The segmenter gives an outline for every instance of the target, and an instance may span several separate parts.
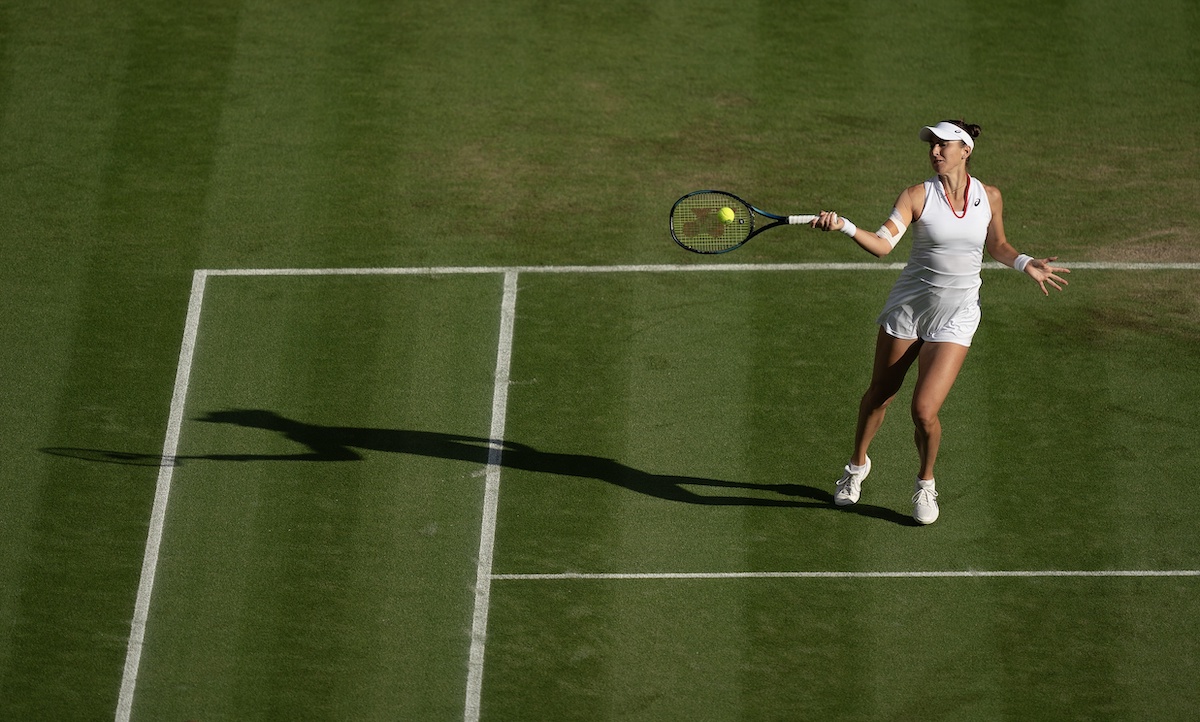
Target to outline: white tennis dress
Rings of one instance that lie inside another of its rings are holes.
[[[979,295],[984,244],[992,214],[984,184],[969,176],[965,215],[960,216],[951,207],[940,181],[935,176],[925,181],[925,205],[920,217],[912,226],[913,243],[909,261],[891,290],[878,322],[890,336],[906,339],[920,339],[931,342],[952,342],[969,347],[980,320]]]

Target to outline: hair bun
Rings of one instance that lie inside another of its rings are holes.
[[[973,124],[967,124],[963,119],[951,119],[942,122],[951,123],[963,129],[972,139],[980,137],[981,129],[979,125]]]

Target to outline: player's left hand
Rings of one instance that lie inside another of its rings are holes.
[[[1070,274],[1070,269],[1051,265],[1058,257],[1051,257],[1043,259],[1033,259],[1025,266],[1025,272],[1033,278],[1039,285],[1044,295],[1048,295],[1047,283],[1056,290],[1062,291],[1065,286],[1069,285],[1067,281],[1058,275],[1059,273]]]

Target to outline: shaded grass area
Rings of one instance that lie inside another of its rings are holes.
[[[707,580],[703,581],[541,582],[503,582],[496,595],[491,671],[484,715],[499,718],[546,715],[565,720],[624,718],[768,719],[965,718],[1186,717],[1195,702],[1195,585],[1165,580],[1079,581],[850,581]]]

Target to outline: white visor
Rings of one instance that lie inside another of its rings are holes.
[[[957,140],[961,141],[971,148],[974,148],[974,142],[970,134],[958,126],[952,123],[943,121],[934,126],[925,126],[920,132],[920,140],[927,142],[932,142],[934,138],[945,140]]]

